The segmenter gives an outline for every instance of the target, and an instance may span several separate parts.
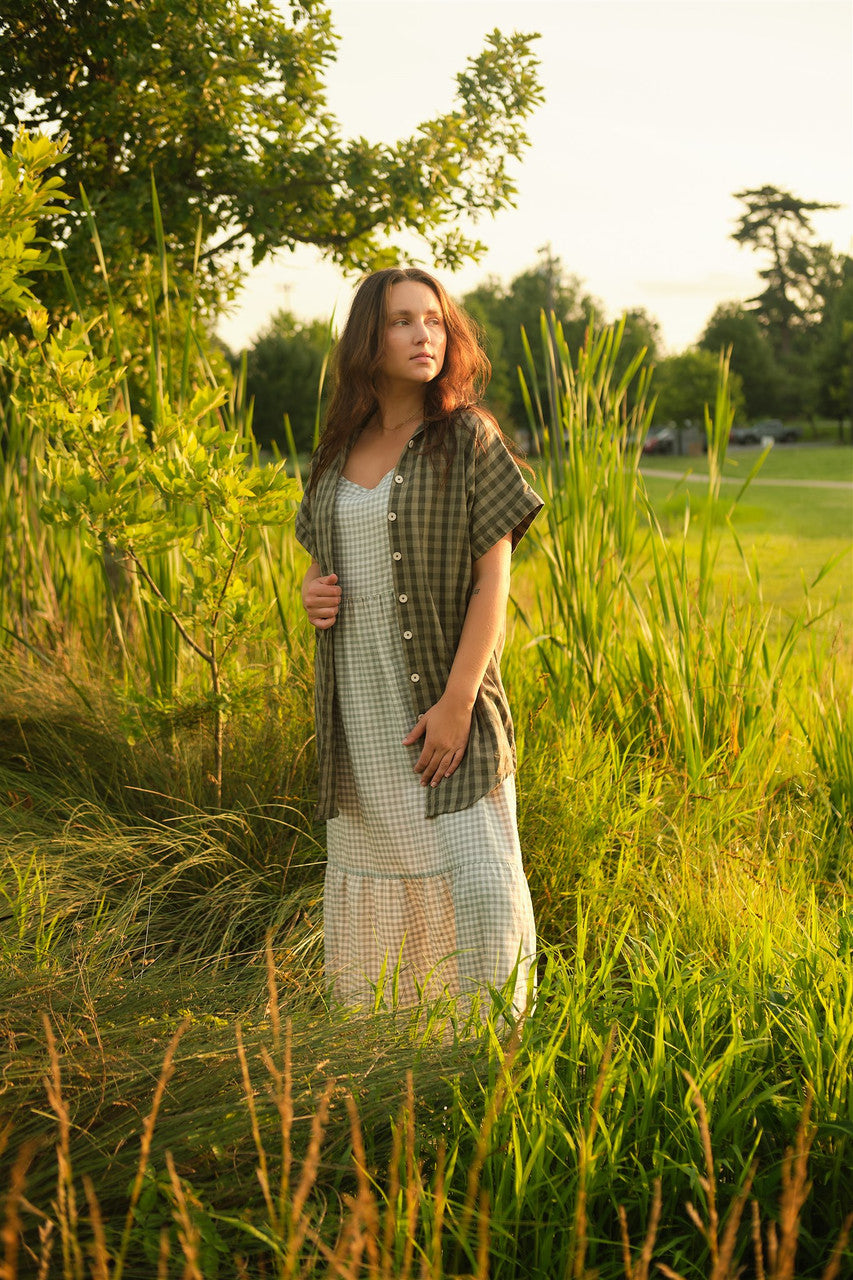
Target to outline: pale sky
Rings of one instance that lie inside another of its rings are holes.
[[[507,281],[536,262],[538,249],[547,243],[614,319],[624,309],[641,305],[659,320],[667,350],[680,351],[695,341],[717,302],[745,298],[757,292],[758,257],[729,238],[741,207],[731,192],[770,184],[805,198],[844,206],[813,218],[819,237],[853,254],[853,7],[845,0],[332,0],[331,9],[339,38],[338,57],[327,78],[329,104],[347,134],[390,143],[411,133],[417,124],[452,107],[456,73],[482,49],[487,31],[535,31],[546,99],[527,126],[533,143],[514,172],[518,206],[477,224],[476,235],[490,247],[487,256],[456,274],[437,272],[456,297],[493,275]],[[276,310],[286,307],[305,320],[345,314],[355,284],[309,248],[268,260],[253,272],[230,318],[219,325],[220,336],[236,351],[250,343]],[[411,256],[430,269],[425,249],[412,242]]]

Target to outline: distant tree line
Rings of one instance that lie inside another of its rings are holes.
[[[662,355],[658,321],[638,307],[625,313],[619,372],[641,348],[655,367],[652,385],[658,422],[703,422],[705,404],[713,401],[720,351],[731,349],[732,389],[737,417],[751,421],[770,416],[802,419],[833,418],[841,425],[851,412],[851,364],[853,360],[853,259],[816,241],[810,215],[829,206],[803,200],[771,186],[735,193],[744,206],[732,238],[761,255],[763,290],[751,299],[722,303],[715,309],[695,346],[675,355]],[[535,355],[539,352],[541,317],[561,327],[572,349],[580,348],[588,326],[606,322],[602,308],[552,252],[544,247],[536,263],[506,284],[492,276],[461,299],[482,330],[493,371],[487,402],[506,430],[515,435],[524,433],[527,421],[518,370],[530,380],[522,329]],[[319,323],[301,324],[285,311],[270,323],[248,354],[248,389],[255,398],[256,428],[263,439],[283,441],[282,414],[288,411],[300,449],[310,449],[316,406],[316,382],[305,375],[320,367],[327,342],[327,329]],[[542,359],[535,388],[541,398],[548,396]]]

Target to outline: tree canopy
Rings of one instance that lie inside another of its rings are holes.
[[[842,263],[843,280],[828,302],[821,324],[816,351],[816,365],[819,382],[819,411],[835,417],[840,423],[846,415],[851,420],[851,442],[853,442],[853,259],[846,257]]]
[[[656,420],[662,422],[672,421],[679,425],[690,421],[699,428],[703,428],[706,406],[713,408],[719,376],[719,358],[709,351],[700,349],[689,349],[679,354],[667,357],[659,361],[654,373],[652,389],[656,396]],[[730,375],[729,388],[733,408],[736,414],[743,409],[743,396],[741,378],[734,370]]]
[[[252,427],[256,437],[262,445],[276,444],[284,451],[288,450],[283,415],[288,415],[297,449],[304,454],[312,451],[321,375],[331,342],[328,325],[320,321],[300,323],[290,311],[282,310],[273,317],[247,353],[247,392],[253,404]]]
[[[560,259],[546,246],[540,251],[538,263],[515,276],[507,286],[493,277],[465,295],[462,303],[483,329],[493,370],[488,399],[490,406],[508,430],[513,433],[526,428],[526,413],[518,373],[521,368],[526,379],[530,378],[521,332],[523,327],[535,358],[539,353],[541,316],[551,317],[561,329],[571,351],[576,352],[583,343],[589,322],[604,320],[601,307],[585,290],[580,278],[568,272]],[[639,307],[626,312],[623,336],[615,366],[619,376],[642,347],[653,360],[661,343],[657,321]],[[544,363],[537,360],[538,392],[543,398],[546,394]]]
[[[549,249],[542,249],[538,263],[515,276],[508,285],[493,277],[464,296],[463,305],[484,330],[487,352],[494,368],[488,401],[507,429],[514,432],[526,427],[526,414],[519,384],[518,369],[528,373],[521,332],[523,327],[535,353],[539,351],[540,314],[552,315],[562,328],[571,347],[580,346],[588,322],[594,311],[594,301],[584,293],[582,280],[567,272],[562,263]],[[538,377],[544,379],[544,373],[540,369]],[[545,394],[544,380],[540,390]]]
[[[804,200],[786,191],[770,186],[736,192],[735,197],[745,205],[731,238],[765,255],[765,265],[757,272],[766,285],[760,294],[749,300],[761,325],[770,334],[781,354],[790,355],[796,337],[819,319],[826,293],[836,269],[835,257],[829,247],[816,243],[810,214],[839,207],[832,204]]]
[[[327,104],[324,75],[336,54],[336,37],[326,0],[148,0],[98,0],[7,0],[0,11],[0,122],[7,134],[25,127],[68,131],[70,141],[61,165],[61,180],[72,195],[83,185],[95,212],[108,261],[129,273],[154,248],[149,183],[155,178],[170,250],[179,266],[192,262],[198,223],[202,223],[201,263],[208,300],[218,305],[236,282],[236,252],[249,250],[255,264],[277,249],[312,243],[344,268],[366,269],[397,259],[394,238],[403,231],[418,234],[436,263],[450,269],[479,254],[483,246],[457,229],[460,216],[495,213],[511,204],[516,190],[510,171],[528,143],[524,122],[543,98],[530,34],[491,32],[481,53],[458,74],[454,106],[392,146],[346,136]],[[68,258],[82,250],[88,267],[91,251],[80,210],[61,230]]]
[[[721,350],[731,350],[731,370],[738,374],[742,382],[746,413],[751,418],[774,415],[786,407],[786,375],[776,360],[770,340],[760,326],[753,312],[747,310],[741,302],[720,303],[711,315],[699,340],[699,347],[717,357]]]
[[[750,414],[774,407],[784,414],[804,413],[810,417],[842,402],[844,396],[832,393],[830,387],[843,387],[849,380],[849,351],[828,333],[838,312],[838,299],[850,274],[850,259],[816,238],[811,218],[814,213],[839,207],[833,204],[805,200],[788,191],[767,185],[734,193],[744,206],[731,238],[761,254],[764,265],[757,271],[765,288],[744,304],[743,315],[755,320],[771,361],[759,357],[753,336],[742,323],[736,338],[731,334],[733,367],[743,371]],[[710,346],[708,329],[702,345]],[[757,383],[765,384],[759,393]]]

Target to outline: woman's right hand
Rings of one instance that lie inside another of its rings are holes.
[[[316,629],[327,629],[334,625],[337,617],[341,596],[341,591],[336,574],[320,575],[317,563],[312,563],[303,581],[302,590],[302,601],[310,622]]]

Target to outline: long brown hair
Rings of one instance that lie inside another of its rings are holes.
[[[323,431],[314,459],[308,491],[341,453],[345,453],[379,407],[377,387],[384,351],[390,289],[396,284],[411,280],[425,285],[437,296],[447,336],[444,360],[441,372],[425,386],[424,422],[429,428],[424,451],[437,454],[447,467],[452,459],[451,419],[458,410],[474,408],[488,430],[499,430],[491,414],[479,404],[492,370],[481,345],[476,324],[451,298],[436,279],[420,268],[393,267],[374,272],[363,279],[353,299],[346,322],[332,357],[333,388]]]

